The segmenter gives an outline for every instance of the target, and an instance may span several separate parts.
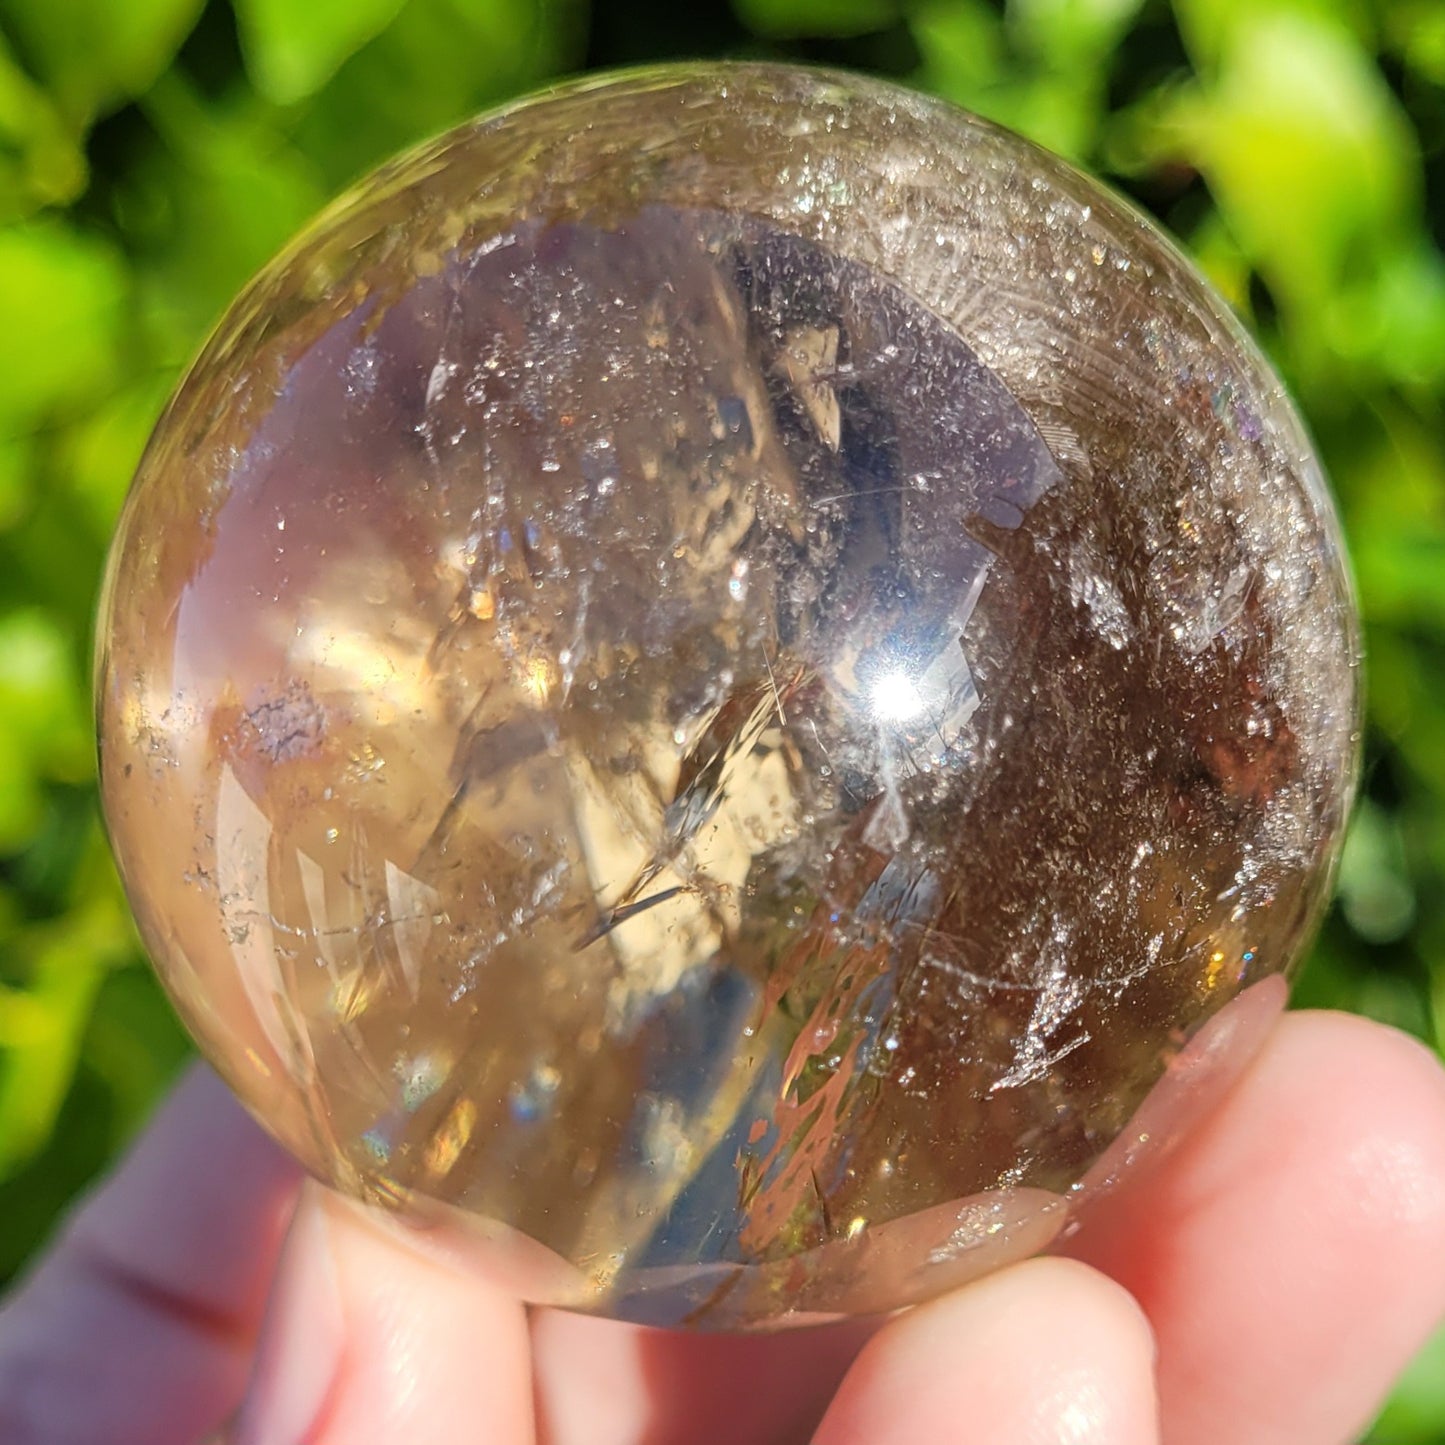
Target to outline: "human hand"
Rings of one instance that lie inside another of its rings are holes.
[[[1354,1437],[1445,1307],[1445,1073],[1424,1049],[1380,1026],[1337,1014],[1290,1015],[1215,1114],[1136,1187],[1107,1202],[1069,1247],[1075,1256],[1022,1263],[886,1322],[744,1337],[669,1334],[527,1307],[436,1260],[300,1175],[204,1068],[193,1069],[119,1171],[84,1205],[0,1316],[0,1440],[7,1445],[193,1445],[226,1418],[235,1445],[531,1445],[784,1445],[943,1445],[1337,1445]]]

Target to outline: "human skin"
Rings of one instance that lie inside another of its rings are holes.
[[[1391,1030],[1347,1015],[1290,1014],[1214,1114],[1178,1148],[1096,1212],[1062,1256],[1024,1262],[895,1318],[764,1337],[672,1334],[529,1307],[437,1263],[411,1241],[302,1177],[205,1068],[192,1068],[118,1171],[78,1208],[45,1257],[0,1312],[0,1440],[19,1445],[190,1445],[217,1429],[228,1445],[386,1445],[396,1441],[564,1445],[988,1443],[998,1445],[1339,1445],[1357,1436],[1406,1362],[1445,1311],[1445,1073],[1427,1050]]]

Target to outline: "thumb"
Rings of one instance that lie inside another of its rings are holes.
[[[233,1435],[235,1445],[386,1445],[399,1440],[444,1440],[451,1444],[530,1445],[534,1437],[529,1347],[524,1306],[480,1279],[433,1260],[355,1206],[312,1183],[303,1190],[281,1258],[250,1382]]]

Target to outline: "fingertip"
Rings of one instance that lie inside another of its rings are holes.
[[[550,1445],[635,1445],[635,1441],[773,1445],[805,1439],[817,1424],[862,1345],[878,1326],[874,1319],[857,1319],[777,1333],[719,1334],[651,1328],[541,1308],[531,1318],[538,1435]]]
[[[965,1445],[1006,1440],[1015,1445],[1153,1445],[1158,1439],[1153,1336],[1143,1312],[1125,1290],[1093,1269],[1065,1259],[1036,1259],[1003,1271],[895,1319],[875,1336],[849,1372],[815,1439],[815,1445],[901,1445],[923,1439]]]
[[[530,1363],[524,1306],[479,1279],[447,1267],[407,1242],[402,1229],[316,1186],[308,1186],[297,1209],[237,1431],[237,1445],[385,1445],[398,1440],[445,1440],[450,1445],[520,1445],[533,1439]]]
[[[1445,1305],[1445,1072],[1430,1051],[1394,1029],[1343,1014],[1302,1012],[1288,1016],[1220,1108],[1141,1188],[1107,1202],[1072,1245],[1080,1256],[1120,1279],[1146,1307],[1160,1342],[1159,1383],[1169,1438],[1180,1445],[1228,1439],[1240,1445],[1294,1445],[1345,1439],[1370,1419],[1395,1377],[1437,1322]]]
[[[1158,1204],[1183,1226],[1217,1213],[1250,1220],[1254,1227],[1237,1242],[1278,1279],[1300,1250],[1299,1270],[1321,1302],[1348,1295],[1361,1307],[1378,1294],[1383,1312],[1410,1337],[1424,1338],[1445,1305],[1445,1067],[1421,1042],[1395,1029],[1358,1016],[1305,1010],[1290,1016],[1205,1136],[1191,1143],[1167,1179]]]
[[[323,1423],[331,1393],[338,1386],[342,1370],[345,1323],[336,1255],[327,1213],[317,1196],[317,1186],[307,1185],[299,1201],[276,1274],[275,1282],[245,1399],[233,1433],[234,1445],[296,1445],[315,1438]]]
[[[1283,1091],[1304,1122],[1318,1120],[1325,1102],[1330,1130],[1345,1143],[1333,1161],[1336,1187],[1324,1191],[1326,1205],[1337,1204],[1349,1213],[1353,1225],[1389,1238],[1396,1248],[1407,1247],[1438,1266],[1438,1279],[1445,1286],[1445,1066],[1422,1042],[1394,1028],[1357,1016],[1324,1012],[1302,1012],[1286,1022],[1274,1051],[1264,1060],[1265,1082]],[[1320,1127],[1316,1122],[1310,1130],[1312,1142],[1319,1142]],[[1325,1079],[1323,1098],[1316,1081]]]

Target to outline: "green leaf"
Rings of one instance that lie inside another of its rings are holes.
[[[119,101],[142,94],[164,71],[201,13],[204,0],[43,0],[0,0],[0,26],[12,39],[27,67],[55,96],[65,117],[78,130]]]
[[[1441,1424],[1445,1421],[1445,1326],[1436,1331],[1397,1386],[1368,1440],[1379,1445],[1439,1445]]]
[[[28,215],[40,206],[67,202],[76,198],[86,185],[87,171],[84,155],[45,92],[24,73],[0,35],[0,223]]]
[[[34,444],[30,437],[0,438],[0,535],[14,527],[24,514],[30,497],[30,475],[34,460]]]
[[[1240,314],[1247,317],[1250,310],[1250,266],[1236,239],[1222,222],[1217,212],[1210,209],[1186,239],[1194,260],[1224,299]]]
[[[56,220],[0,229],[0,334],[6,341],[0,348],[0,435],[15,435],[106,390],[116,369],[126,287],[125,273],[116,254],[107,245]]]
[[[910,16],[910,29],[923,61],[919,81],[929,89],[960,104],[982,111],[981,102],[993,91],[1005,73],[1004,31],[999,16],[984,0],[930,0]]]
[[[922,62],[917,82],[1070,158],[1084,160],[1095,151],[1106,101],[1110,57],[1127,30],[1142,0],[1013,0],[1003,18],[984,0],[933,0],[911,16],[910,25]]]
[[[0,778],[9,777],[9,787],[0,781],[0,852],[11,852],[24,841],[37,820],[40,787],[43,781],[85,782],[93,773],[90,730],[82,683],[76,668],[72,641],[50,615],[37,607],[0,616]]]
[[[347,183],[389,156],[577,63],[584,40],[581,0],[410,0],[393,24],[344,64],[332,81],[315,97],[295,126],[297,144],[320,164],[332,186]]]
[[[1402,55],[1406,65],[1418,75],[1438,85],[1445,85],[1445,11],[1436,0],[1415,0],[1415,3],[1397,3],[1389,7],[1389,24],[1392,47]]]
[[[1338,474],[1363,614],[1368,623],[1396,635],[1445,638],[1445,440],[1437,426],[1397,402],[1379,404],[1346,422],[1354,445],[1339,452]],[[1370,690],[1377,716],[1398,704],[1410,684],[1410,671],[1391,674],[1391,687]],[[1372,660],[1381,646],[1390,647],[1388,640],[1372,638]]]
[[[273,108],[241,89],[222,104],[208,104],[179,71],[171,71],[144,100],[145,112],[164,143],[140,160],[132,180],[160,221],[152,224],[136,279],[148,329],[153,334],[160,369],[179,367],[189,360],[203,335],[243,285],[323,204],[327,192],[309,159],[283,133]]]
[[[1445,635],[1445,601],[1439,581],[1445,570],[1445,536],[1440,532],[1421,534],[1398,528],[1359,538],[1353,553],[1361,584],[1364,609],[1371,620],[1401,625],[1427,626],[1440,635]]]
[[[0,992],[0,1178],[11,1172],[45,1142],[74,1075],[80,1046],[94,996],[106,972],[126,957],[129,932],[115,896],[99,892],[54,924],[34,928],[28,941],[31,965],[29,987]]]
[[[898,21],[901,7],[895,0],[733,0],[733,8],[738,17],[754,34],[773,39],[805,37],[850,37],[886,29]]]
[[[1408,241],[1382,250],[1370,271],[1355,284],[1342,286],[1317,312],[1319,335],[1334,356],[1346,360],[1382,381],[1396,381],[1407,387],[1436,386],[1445,375],[1445,258],[1423,234],[1412,244]]]
[[[1098,62],[1109,56],[1132,26],[1144,0],[1011,0],[1008,11],[1009,24],[1022,49],[1037,55],[1056,68],[1066,69]]]
[[[1359,272],[1368,270],[1417,223],[1420,187],[1418,145],[1382,75],[1354,37],[1341,25],[1281,9],[1242,10],[1216,38],[1217,59],[1208,81],[1179,95],[1156,138],[1160,155],[1170,152],[1202,169],[1224,217],[1281,302],[1305,318]]]
[[[151,432],[177,377],[170,370],[162,370],[126,388],[65,433],[60,445],[63,474],[95,536],[103,542],[108,539],[118,511]],[[0,529],[4,520],[4,452],[0,449]]]
[[[1367,264],[1368,250],[1396,237],[1419,200],[1419,150],[1379,69],[1345,31],[1280,13],[1239,28],[1225,56],[1198,148],[1209,182],[1228,219],[1259,257],[1276,292],[1306,306],[1330,294],[1351,263]]]
[[[234,0],[248,70],[258,91],[278,104],[290,104],[319,91],[347,58],[388,26],[402,8],[404,0],[246,0]]]
[[[135,967],[116,968],[107,974],[95,1003],[84,1045],[85,1062],[103,1079],[118,1112],[117,1132],[123,1139],[142,1122],[147,1111],[193,1049],[160,987],[155,975],[137,952]]]
[[[1172,0],[1176,21],[1195,65],[1207,71],[1237,45],[1241,33],[1249,34],[1260,20],[1274,16],[1297,20],[1307,27],[1320,25],[1344,29],[1367,44],[1372,40],[1373,6],[1370,0]]]
[[[1416,902],[1408,873],[1403,842],[1396,819],[1366,798],[1357,806],[1341,858],[1338,888],[1342,913],[1356,935],[1372,944],[1393,942],[1406,934],[1415,918]]]

